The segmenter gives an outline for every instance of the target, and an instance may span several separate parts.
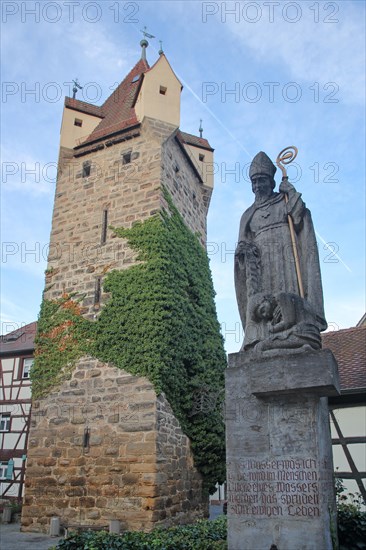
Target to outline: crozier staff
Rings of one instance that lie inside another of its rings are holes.
[[[244,213],[241,219],[237,249],[235,255],[235,285],[239,311],[245,333],[243,349],[257,351],[301,347],[305,345],[315,349],[320,347],[320,339],[314,339],[314,329],[319,333],[326,328],[320,270],[315,234],[310,213],[298,192],[288,181],[287,176],[283,178],[278,192],[274,192],[276,167],[263,151],[256,155],[251,164],[249,173],[255,198],[254,202]],[[271,310],[264,315],[258,315],[258,307],[264,302],[275,303],[285,303],[283,294],[298,296],[300,300],[286,301],[287,306],[276,312],[275,322]],[[290,315],[295,327],[301,325],[301,331],[296,331],[298,343],[294,345],[293,331],[285,317],[290,310],[288,303],[296,302],[296,316]],[[288,327],[282,333],[276,330],[276,338],[272,337],[274,324]],[[297,271],[301,273],[301,289],[300,293]],[[287,218],[290,217],[293,228],[292,236]],[[306,326],[309,326],[309,338],[306,338]],[[294,255],[293,244],[296,239],[296,254]],[[257,345],[265,340],[267,345]],[[281,301],[277,298],[281,294]]]

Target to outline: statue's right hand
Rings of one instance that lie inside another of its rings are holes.
[[[235,252],[235,256],[239,261],[243,261],[247,247],[245,242],[243,241],[239,241]]]

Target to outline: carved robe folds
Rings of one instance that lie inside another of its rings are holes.
[[[317,245],[310,212],[294,187],[286,183],[289,201],[286,205],[284,193],[273,193],[265,202],[256,202],[244,212],[240,224],[238,244],[235,256],[235,286],[240,316],[245,332],[244,349],[264,352],[275,349],[290,349],[306,347],[317,349],[321,347],[319,332],[327,327],[324,315],[321,279]],[[296,233],[297,247],[305,297],[300,297],[290,232],[287,218],[287,214],[291,215]]]

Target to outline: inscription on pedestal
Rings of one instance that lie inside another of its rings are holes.
[[[319,466],[314,458],[290,458],[279,460],[246,460],[234,464],[229,468],[228,481],[228,501],[229,513],[239,516],[251,516],[258,519],[271,517],[312,518],[320,516],[319,498],[320,492],[320,485]]]

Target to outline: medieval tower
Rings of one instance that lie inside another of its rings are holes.
[[[220,413],[225,357],[214,305],[212,284],[205,250],[207,213],[213,188],[213,150],[206,139],[180,131],[180,98],[182,86],[162,51],[152,68],[146,61],[147,42],[142,40],[142,57],[101,107],[66,97],[61,128],[58,177],[56,186],[46,281],[36,340],[36,358],[32,376],[33,400],[22,523],[22,530],[48,531],[51,517],[58,516],[63,524],[106,526],[111,519],[120,520],[122,529],[148,530],[157,525],[185,524],[207,514],[208,492],[218,482],[223,482],[225,464],[223,421]]]

